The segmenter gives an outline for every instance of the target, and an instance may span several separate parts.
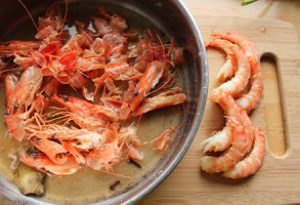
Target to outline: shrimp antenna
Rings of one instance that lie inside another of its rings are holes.
[[[23,0],[17,0],[22,6],[25,10],[30,18],[36,30],[38,31],[38,27],[37,24],[36,24],[34,19],[31,13],[27,7],[22,1]]]
[[[166,57],[165,48],[162,40],[158,34],[157,33],[157,38],[162,47],[163,53],[164,64],[166,61]]]

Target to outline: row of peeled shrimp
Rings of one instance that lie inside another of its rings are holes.
[[[111,15],[101,8],[97,7],[98,16],[92,18],[92,24],[88,26],[86,23],[75,21],[77,34],[72,36],[65,28],[66,19],[62,16],[59,8],[54,3],[46,12],[45,16],[40,18],[34,41],[18,41],[2,42],[0,46],[0,57],[1,73],[4,78],[6,101],[6,112],[4,118],[10,136],[19,141],[28,142],[30,149],[20,151],[20,161],[27,165],[45,173],[55,175],[67,175],[72,174],[84,167],[111,172],[116,164],[128,159],[137,160],[143,160],[142,144],[137,134],[137,127],[133,119],[151,111],[181,104],[186,101],[186,97],[181,88],[175,87],[176,77],[175,66],[184,63],[183,49],[175,46],[173,37],[168,44],[163,44],[159,36],[148,30],[142,33],[128,32],[127,20],[116,14]],[[152,141],[155,150],[162,151],[166,149],[171,140],[171,136],[176,130],[176,126],[166,130]],[[61,93],[67,87],[73,91],[74,96]],[[91,25],[95,30],[90,29]]]
[[[221,173],[225,178],[238,179],[247,177],[257,172],[261,165],[265,154],[265,144],[264,135],[261,130],[252,124],[248,114],[257,107],[261,98],[263,91],[263,84],[258,52],[254,44],[247,38],[237,34],[229,33],[215,33],[210,39],[206,41],[206,48],[211,47],[223,50],[226,55],[226,61],[217,74],[217,78],[221,85],[212,91],[211,99],[219,105],[225,113],[226,117],[226,124],[223,129],[212,136],[204,140],[201,144],[201,148],[205,155],[201,160],[201,169],[208,173]],[[250,87],[249,91],[246,86]]]

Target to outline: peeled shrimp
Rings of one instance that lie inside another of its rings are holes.
[[[256,108],[263,93],[263,82],[262,75],[260,70],[255,70],[257,71],[254,71],[252,76],[251,79],[251,87],[250,91],[246,94],[243,95],[239,98],[236,101],[237,104],[249,113],[251,111]]]
[[[234,97],[235,97],[242,93],[246,86],[247,86],[250,75],[250,67],[248,62],[243,52],[238,46],[234,45],[233,47],[232,45],[232,50],[236,56],[238,64],[238,69],[234,76],[231,80],[226,82],[222,84],[217,88],[213,90],[212,97],[213,101],[214,100],[215,102],[222,92],[226,92]]]
[[[208,138],[202,142],[200,146],[204,153],[211,152],[220,152],[225,150],[231,145],[232,141],[232,130],[229,124],[227,123],[225,127],[224,127],[222,131],[218,132],[214,135]]]
[[[244,178],[253,174],[257,172],[261,165],[265,154],[265,150],[264,143],[265,145],[264,135],[260,129],[259,128],[255,128],[254,133],[254,143],[253,148],[249,155],[243,160],[237,163],[234,168],[230,170],[223,173],[223,176],[227,178],[236,179]]]
[[[238,45],[243,49],[248,60],[251,68],[251,86],[250,91],[246,94],[245,94],[238,99],[237,100],[238,105],[248,112],[256,108],[263,93],[263,84],[261,72],[260,68],[259,55],[255,46],[250,40],[240,35],[227,32],[228,33],[219,33],[213,34],[213,36],[219,38],[230,41]]]
[[[218,98],[218,103],[228,115],[228,122],[232,128],[232,142],[231,147],[219,157],[209,156],[204,156],[201,160],[201,168],[205,171],[209,173],[214,173],[219,172],[226,171],[234,167],[234,165],[238,163],[251,149],[253,141],[253,128],[250,120],[246,112],[236,104],[232,96],[226,93],[221,93],[219,100]]]
[[[209,47],[214,47],[222,49],[226,54],[226,61],[220,69],[217,75],[217,77],[218,81],[223,82],[229,79],[233,76],[237,69],[237,64],[235,56],[232,50],[232,48],[233,44],[231,42],[224,40],[216,38],[212,38],[206,41],[206,48]]]

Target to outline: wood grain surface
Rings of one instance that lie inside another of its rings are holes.
[[[205,114],[196,137],[187,155],[168,179],[140,203],[142,205],[161,204],[266,204],[300,203],[300,139],[299,135],[300,129],[300,77],[300,49],[297,34],[293,26],[289,23],[273,20],[248,18],[203,16],[199,13],[193,13],[205,40],[210,37],[210,33],[228,31],[237,33],[250,37],[263,57],[262,67],[265,89],[263,98],[258,107],[251,115],[252,123],[261,128],[266,136],[266,156],[262,167],[256,175],[245,180],[237,181],[225,180],[218,176],[213,176],[202,173],[199,171],[201,152],[199,148],[200,142],[222,128],[224,124],[223,114],[220,108],[208,98]],[[215,78],[218,70],[224,62],[223,54],[214,50],[208,50],[209,71],[210,77],[209,90],[217,86]]]

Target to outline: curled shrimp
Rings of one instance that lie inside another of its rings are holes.
[[[224,127],[222,131],[218,132],[212,136],[202,141],[200,146],[204,153],[211,152],[220,152],[224,151],[231,145],[232,141],[232,131],[231,126],[227,123],[225,127]]]
[[[212,99],[217,102],[217,99],[220,95],[222,92],[226,92],[231,95],[235,97],[242,93],[247,85],[250,75],[250,69],[249,64],[246,58],[243,53],[243,49],[242,51],[238,46],[234,45],[232,47],[232,51],[233,51],[237,59],[238,65],[238,69],[234,77],[230,80],[222,84],[217,88],[213,90],[212,95]]]
[[[40,87],[42,83],[43,76],[42,76],[40,71],[37,67],[33,66],[25,70],[22,74],[20,79],[16,85],[16,78],[11,76],[12,77],[8,77],[5,82],[6,84],[5,89],[6,87],[7,105],[7,110],[8,114],[16,113],[20,113],[24,111],[28,106],[32,104],[35,95],[37,91]]]
[[[213,34],[214,37],[224,39],[232,42],[238,45],[243,49],[248,60],[251,68],[251,84],[250,91],[247,93],[243,95],[238,99],[237,98],[237,103],[244,109],[248,112],[256,108],[263,93],[263,86],[262,73],[261,75],[259,56],[258,52],[254,44],[247,38],[240,35],[227,32],[228,33],[219,33]]]
[[[252,147],[254,134],[253,131],[253,127],[249,118],[246,112],[235,103],[234,99],[230,95],[226,93],[222,93],[218,101],[219,104],[228,115],[228,122],[232,129],[232,142],[230,147],[223,153],[218,157],[210,156],[206,156],[202,157],[201,162],[201,169],[209,173],[214,173],[226,171],[232,168],[250,151]]]
[[[223,173],[224,178],[239,179],[244,178],[249,176],[257,172],[261,165],[265,154],[265,148],[264,143],[265,145],[264,135],[260,129],[255,127],[254,132],[254,143],[252,151],[249,154],[245,159],[239,162],[235,165],[233,169],[230,170]]]
[[[232,49],[233,44],[230,42],[225,40],[214,38],[210,38],[212,39],[207,40],[205,46],[206,44],[206,48],[210,47],[214,47],[222,49],[226,54],[226,61],[220,69],[217,75],[217,79],[221,82],[223,82],[229,79],[234,75],[237,70],[237,64],[235,55]]]

